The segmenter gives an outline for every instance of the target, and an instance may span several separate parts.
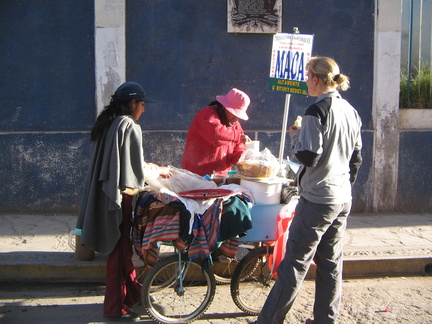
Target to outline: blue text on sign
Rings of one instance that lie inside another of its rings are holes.
[[[297,52],[289,51],[285,51],[277,50],[277,57],[275,69],[275,74],[273,77],[284,79],[294,80],[301,81],[305,81],[305,71],[304,52],[295,51]]]

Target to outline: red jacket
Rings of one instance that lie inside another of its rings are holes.
[[[231,170],[231,166],[236,164],[241,155],[246,149],[245,144],[240,141],[241,137],[244,132],[238,120],[233,126],[226,126],[222,124],[216,106],[208,106],[199,111],[192,121],[188,132],[185,149],[182,161],[182,168],[200,175],[211,174],[215,171],[218,172],[226,172]]]

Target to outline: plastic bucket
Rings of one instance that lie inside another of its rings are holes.
[[[281,199],[281,195],[282,183],[278,182],[249,181],[241,178],[240,185],[250,191],[255,201],[255,204],[259,205],[272,204],[280,204]]]
[[[255,151],[259,152],[259,150],[260,142],[258,141],[251,141],[244,144],[246,145],[246,149],[251,149]]]
[[[75,251],[75,255],[76,259],[83,261],[91,261],[93,260],[95,256],[95,252],[90,248],[84,245],[81,245],[80,240],[81,233],[81,229],[79,229],[75,228],[74,230],[69,233],[69,246]]]

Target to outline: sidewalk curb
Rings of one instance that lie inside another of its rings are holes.
[[[93,260],[95,261],[83,262],[77,261],[72,263],[60,262],[55,262],[42,264],[22,263],[15,263],[9,262],[0,266],[0,281],[17,282],[24,282],[28,281],[37,282],[67,282],[69,283],[88,282],[104,284],[105,280],[105,260]],[[344,261],[344,268],[343,273],[344,279],[350,278],[369,277],[414,276],[431,275],[432,261],[432,257],[420,257],[401,257],[381,259],[348,259]],[[312,280],[315,276],[315,266],[312,266],[306,278]]]

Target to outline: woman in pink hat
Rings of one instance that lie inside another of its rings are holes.
[[[192,122],[189,129],[182,161],[182,168],[200,175],[212,174],[214,172],[225,174],[231,169],[231,166],[236,164],[242,153],[246,150],[245,143],[251,140],[244,132],[237,119],[248,120],[248,116],[246,111],[250,103],[250,100],[247,94],[240,90],[233,88],[225,96],[216,96],[216,101],[214,101],[197,113]]]

